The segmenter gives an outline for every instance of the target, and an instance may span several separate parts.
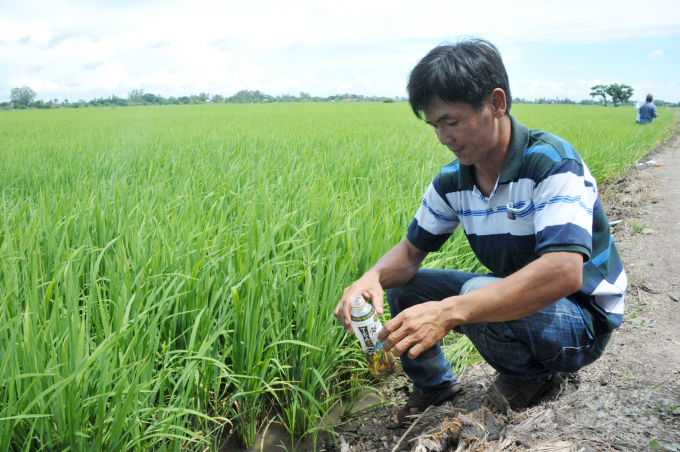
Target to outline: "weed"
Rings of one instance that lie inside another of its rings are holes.
[[[671,422],[680,420],[680,408],[677,403],[670,399],[666,399],[650,393],[642,394],[638,393],[634,393],[632,397],[634,405],[630,407],[625,407],[622,409],[623,413],[636,419],[644,416],[648,416],[654,414],[658,415],[661,420],[665,422]],[[652,390],[656,389],[660,385],[656,385]]]
[[[647,320],[643,319],[639,319],[633,318],[631,322],[634,328],[640,328],[638,329],[648,330],[657,326],[653,323],[648,323]]]
[[[641,377],[637,376],[634,376],[631,372],[627,366],[626,365],[625,369],[620,369],[622,378],[631,379],[637,379]]]
[[[447,359],[454,364],[454,373],[460,378],[465,371],[468,365],[483,360],[478,354],[474,346],[467,336],[460,335],[451,331],[444,339],[442,348]]]
[[[640,224],[635,220],[631,220],[631,225],[634,231],[635,232],[639,233],[640,232],[648,227],[647,223],[644,223]]]
[[[631,274],[629,278],[629,283],[632,283],[642,278],[647,272],[648,271],[644,271],[639,274]]]
[[[649,447],[653,450],[667,451],[674,452],[680,452],[680,444],[674,443],[666,445],[662,445],[657,441],[652,441],[649,443]]]
[[[632,301],[626,305],[625,309],[625,313],[623,319],[624,322],[631,322],[634,326],[636,325],[638,326],[642,323],[638,320],[636,320],[638,315],[648,306],[644,303],[640,302],[637,297],[632,299]]]

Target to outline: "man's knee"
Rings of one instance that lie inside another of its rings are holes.
[[[387,301],[389,305],[393,316],[413,306],[430,301],[439,301],[448,297],[458,295],[462,287],[470,278],[479,279],[476,274],[451,270],[425,269],[420,269],[415,276],[402,286],[386,291]]]
[[[389,289],[386,292],[386,296],[388,304],[390,308],[391,316],[394,317],[403,310],[403,304],[402,300],[406,299],[404,295],[405,290],[403,286],[395,288]]]
[[[394,316],[403,311],[411,307],[426,301],[430,301],[426,294],[428,285],[433,283],[430,273],[426,270],[421,269],[414,277],[402,286],[386,290],[387,301],[390,307],[391,315]]]
[[[493,283],[500,280],[501,278],[494,277],[490,276],[478,276],[480,277],[473,278],[469,280],[462,286],[460,294],[462,295],[484,287]]]

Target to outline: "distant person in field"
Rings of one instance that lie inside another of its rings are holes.
[[[638,122],[641,124],[648,124],[653,122],[654,118],[658,117],[658,113],[656,107],[653,103],[653,96],[650,92],[646,97],[646,102],[639,107],[639,112],[638,114],[639,118]]]
[[[637,110],[636,122],[639,123],[640,121],[640,115],[639,111],[640,107],[646,103],[646,98],[642,98],[644,99],[639,100],[635,106],[636,112]]]
[[[564,139],[540,130],[530,130],[510,115],[511,97],[508,77],[498,50],[486,40],[472,39],[434,48],[413,68],[408,81],[409,102],[415,115],[431,126],[438,139],[456,158],[437,173],[426,191],[404,238],[359,279],[345,289],[334,315],[350,333],[350,299],[359,294],[372,301],[378,313],[382,314],[385,289],[392,317],[378,334],[386,349],[401,357],[402,367],[414,384],[407,404],[391,418],[390,427],[402,427],[411,416],[452,397],[461,388],[438,342],[452,330],[467,335],[483,358],[498,372],[482,403],[492,410],[516,409],[532,404],[558,372],[573,372],[597,360],[604,351],[613,330],[621,325],[627,281],[597,190],[597,184],[577,150]],[[475,254],[491,273],[477,274],[452,269],[438,270],[419,267],[429,253],[438,251],[460,225]],[[428,154],[413,154],[413,158],[427,160]]]

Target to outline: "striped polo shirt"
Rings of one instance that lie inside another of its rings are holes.
[[[484,196],[475,185],[473,167],[460,164],[455,160],[441,169],[426,191],[421,205],[408,229],[407,238],[418,249],[429,252],[437,251],[461,224],[476,257],[497,277],[507,277],[548,252],[569,251],[582,253],[587,259],[583,266],[583,284],[580,290],[568,298],[578,304],[595,345],[590,352],[598,356],[604,351],[612,330],[621,325],[624,309],[624,301],[627,279],[618,253],[611,236],[608,222],[597,191],[597,184],[577,151],[564,139],[540,130],[530,130],[510,116],[512,124],[512,135],[505,164],[490,197]]]

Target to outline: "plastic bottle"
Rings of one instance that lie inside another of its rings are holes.
[[[386,352],[382,347],[382,343],[378,343],[378,333],[382,327],[380,320],[373,306],[364,299],[361,295],[358,295],[351,300],[351,323],[355,333],[361,344],[363,350],[367,358],[369,370],[374,377],[383,377],[393,372],[396,367],[394,358],[391,352]]]

